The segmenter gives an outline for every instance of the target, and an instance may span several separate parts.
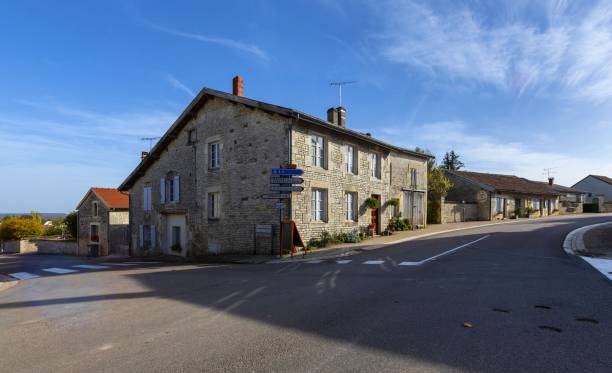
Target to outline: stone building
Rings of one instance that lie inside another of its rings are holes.
[[[552,184],[552,180],[548,183],[533,181],[512,175],[506,175],[461,171],[453,171],[445,170],[446,176],[452,181],[453,185],[449,192],[443,205],[442,216],[443,222],[474,220],[498,220],[519,217],[537,217],[560,214],[560,188],[567,188]]]
[[[102,256],[113,254],[122,255],[129,255],[129,198],[127,193],[109,188],[94,188],[89,190],[77,206],[78,235],[77,240],[77,255],[85,256],[89,255]]]
[[[335,233],[366,229],[371,223],[378,234],[386,228],[389,219],[393,214],[410,217],[415,225],[424,225],[426,210],[426,163],[429,156],[380,141],[367,134],[347,129],[345,108],[331,108],[326,121],[295,110],[242,97],[242,78],[236,77],[233,82],[233,95],[205,88],[195,98],[118,189],[130,193],[130,219],[132,248],[141,254],[161,252],[178,255],[203,255],[225,253],[269,253],[278,247],[279,221],[293,219],[304,241],[318,237],[324,232]],[[292,193],[291,200],[262,199],[262,194],[270,192],[271,169],[293,164],[304,170],[304,191]],[[379,209],[367,209],[364,203],[369,197],[380,200]]]

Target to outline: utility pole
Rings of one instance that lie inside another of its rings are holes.
[[[342,87],[346,85],[351,84],[357,83],[357,81],[338,81],[336,82],[332,82],[331,81],[330,86],[337,86],[339,91],[339,106],[342,107]]]
[[[151,151],[153,142],[155,140],[160,139],[160,137],[145,137],[141,138],[141,141],[149,141],[149,151]]]

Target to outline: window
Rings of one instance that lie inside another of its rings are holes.
[[[181,247],[181,227],[179,226],[172,226],[172,247]]]
[[[495,212],[498,213],[502,213],[503,211],[503,198],[499,197],[496,197],[495,200]]]
[[[381,161],[380,156],[379,154],[370,154],[370,162],[371,176],[375,178],[380,179],[381,177],[380,169],[381,165]]]
[[[409,172],[410,176],[410,187],[414,189],[416,189],[418,184],[416,183],[418,182],[417,177],[417,170],[413,168],[411,168]]]
[[[156,241],[156,229],[155,225],[139,225],[139,247],[143,249],[147,249],[155,247]]]
[[[358,152],[355,148],[355,147],[351,145],[347,145],[346,148],[346,155],[345,153],[346,161],[346,172],[356,175],[358,174]]]
[[[539,210],[540,208],[540,200],[538,199],[532,199],[532,208],[535,210]]]
[[[220,153],[221,144],[218,142],[214,142],[209,144],[209,168],[214,169],[216,169],[220,167],[221,163],[221,151]]]
[[[311,163],[312,165],[324,168],[325,166],[325,146],[323,137],[315,135],[312,135],[311,138],[310,151]]]
[[[92,213],[94,217],[100,216],[99,215],[98,202],[93,202],[92,207],[93,213]]]
[[[151,211],[152,207],[151,194],[151,186],[145,186],[143,189],[143,207],[144,211]]]
[[[558,209],[557,208],[557,201],[558,200],[555,199],[551,200],[551,208],[554,210]]]
[[[345,217],[347,221],[357,221],[357,198],[356,193],[352,192],[346,192],[345,196],[346,216]]]
[[[220,216],[220,195],[217,191],[213,193],[208,193],[208,218],[211,219],[218,219]]]
[[[327,221],[327,191],[322,189],[313,189],[311,199],[312,197],[312,221]]]
[[[169,196],[171,202],[178,202],[180,199],[180,178],[178,175],[174,175],[169,184],[170,188]]]
[[[188,131],[188,144],[193,144],[197,142],[197,133],[196,129],[192,129]]]
[[[90,242],[99,242],[99,227],[97,224],[94,224],[90,225]]]

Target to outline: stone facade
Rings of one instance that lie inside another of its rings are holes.
[[[5,253],[27,253],[50,254],[76,255],[77,249],[77,245],[76,241],[72,240],[37,239],[36,239],[24,239],[20,240],[14,240],[2,242],[0,245],[0,252]]]
[[[90,191],[77,208],[78,224],[77,250],[76,255],[83,256],[90,255],[90,248],[95,244],[98,248],[98,254],[103,257],[110,254],[125,255],[129,255],[129,213],[125,210],[119,210],[109,209],[107,205],[94,193]],[[92,236],[95,232],[91,226],[97,226],[97,238]],[[97,205],[97,214],[94,213],[94,205]]]
[[[403,200],[404,190],[410,190],[408,169],[416,169],[419,191],[423,196],[419,211],[426,212],[426,155],[407,154],[377,145],[346,133],[335,132],[330,123],[314,126],[286,115],[237,102],[216,96],[210,97],[188,117],[178,130],[171,129],[160,142],[168,140],[159,150],[154,147],[146,168],[121,188],[130,192],[131,251],[139,255],[164,253],[185,256],[220,254],[245,254],[278,252],[280,220],[294,219],[304,241],[320,236],[324,231],[334,233],[363,229],[370,224],[371,216],[363,202],[373,194],[380,196],[380,227],[383,231],[394,209],[386,203],[391,197]],[[270,193],[270,169],[284,166],[291,162],[304,170],[304,191],[293,193],[291,201],[283,201],[283,210],[276,209],[277,199],[262,199],[261,194]],[[312,189],[324,189],[327,193],[326,205],[327,215],[323,221],[312,221]],[[310,155],[310,136],[315,134],[325,139],[325,166],[313,166]],[[356,221],[346,221],[345,192],[356,193],[358,212]],[[356,175],[347,173],[344,146],[352,144],[356,151]],[[370,156],[373,152],[380,156],[380,178],[370,177]],[[256,225],[272,225],[272,236],[256,236]],[[169,202],[169,183],[180,191],[175,201]],[[151,209],[145,208],[147,193],[151,196]],[[213,159],[221,158],[218,167],[212,167]],[[220,150],[217,157],[213,153],[217,146]]]

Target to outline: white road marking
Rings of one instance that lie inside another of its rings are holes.
[[[362,264],[375,265],[379,265],[384,263],[384,260],[369,260],[367,261],[366,261]]]
[[[101,263],[102,265],[111,266],[134,266],[138,264],[130,263],[108,263],[104,262],[106,263]]]
[[[59,274],[65,274],[69,273],[78,272],[78,270],[67,269],[61,268],[57,268],[53,267],[55,268],[47,268],[42,270],[44,271]]]
[[[127,264],[133,263],[136,264],[160,264],[163,262],[146,261],[134,261],[130,262],[124,262]]]
[[[337,264],[347,264],[349,263],[353,261],[351,260],[337,260]]]
[[[595,258],[582,256],[581,258],[583,259],[592,266],[600,272],[610,280],[612,280],[612,260],[608,259]]]
[[[312,261],[308,261],[305,263],[313,264],[317,264],[322,263],[322,260],[310,260]]]
[[[398,265],[407,266],[418,266],[430,261],[434,260],[440,257],[451,253],[480,241],[490,237],[490,235],[486,235],[474,241],[459,246],[444,252],[423,260],[416,262],[402,262]]]
[[[100,265],[74,265],[71,267],[75,268],[88,269],[106,269],[111,267]]]
[[[19,280],[26,280],[40,277],[40,276],[26,272],[16,272],[18,273],[13,273],[8,275]]]

